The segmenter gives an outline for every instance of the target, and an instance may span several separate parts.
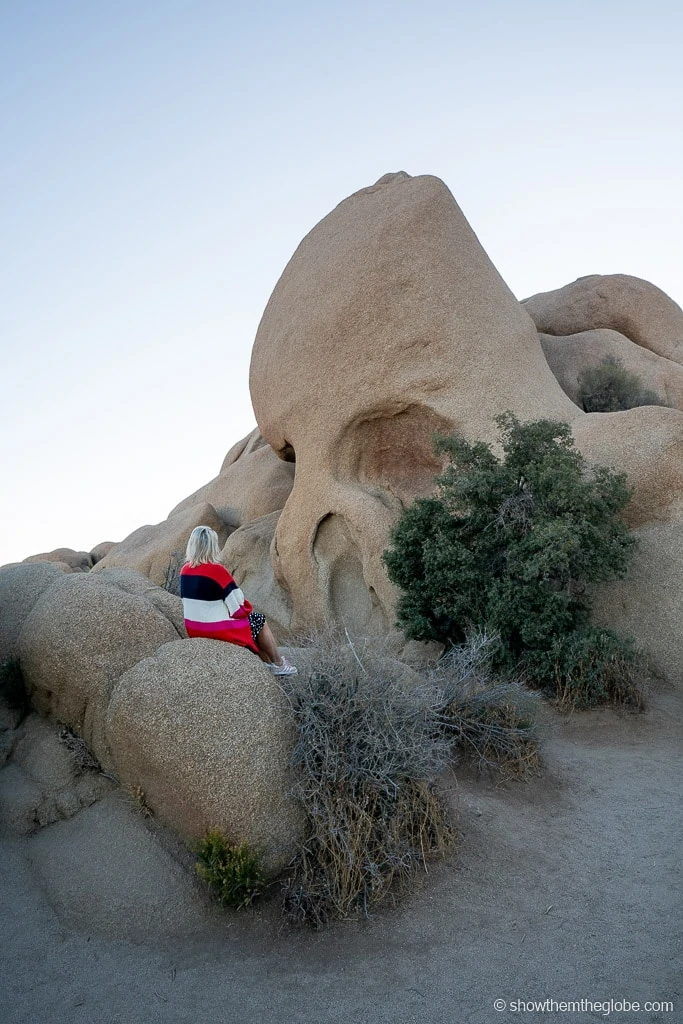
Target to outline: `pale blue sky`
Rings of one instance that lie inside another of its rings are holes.
[[[446,181],[505,280],[520,298],[591,273],[625,272],[648,278],[683,304],[683,72],[683,16],[678,2],[468,2],[241,3],[181,0],[58,2],[0,2],[3,161],[0,170],[2,265],[0,324],[3,364],[2,438],[3,488],[0,563],[63,545],[86,549],[164,518],[176,503],[216,473],[227,449],[254,426],[247,386],[249,354],[258,321],[277,278],[302,236],[345,196],[391,170],[436,174]],[[197,381],[207,378],[197,402]]]

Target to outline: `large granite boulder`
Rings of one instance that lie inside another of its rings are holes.
[[[150,655],[162,645],[185,635],[180,600],[154,586],[143,576],[131,570],[108,570],[96,573],[62,575],[38,600],[26,618],[18,642],[19,655],[25,683],[33,704],[40,713],[52,717],[74,729],[87,743],[104,766],[111,766],[111,753],[105,740],[104,717],[112,690],[119,677],[140,660]]]
[[[271,552],[280,512],[274,512],[247,523],[232,533],[221,551],[221,561],[231,573],[255,609],[265,611],[269,624],[277,639],[284,639],[290,634],[292,609],[288,593],[275,579]]]
[[[537,294],[523,301],[523,305],[541,333],[562,336],[598,329],[609,329],[619,332],[638,345],[670,360],[683,364],[683,310],[668,296],[654,285],[644,280],[624,274],[609,275],[589,275],[556,290]]]
[[[295,852],[303,824],[298,808],[288,795],[291,784],[288,763],[295,739],[293,726],[277,683],[258,658],[243,648],[213,640],[191,639],[167,644],[123,674],[112,695],[107,716],[107,741],[114,754],[116,773],[124,785],[140,787],[147,803],[158,816],[186,837],[202,837],[211,827],[219,827],[234,843],[245,841],[263,852],[267,869],[274,871],[284,867]]]
[[[59,564],[50,562],[39,562],[32,564],[18,563],[0,568],[0,664],[6,660],[18,656],[18,642],[20,633],[27,616],[44,591],[64,577],[64,570]]]
[[[581,414],[559,386],[546,362],[534,324],[496,271],[443,181],[430,176],[417,177],[389,175],[341,203],[305,237],[284,271],[264,312],[254,345],[250,376],[251,398],[262,435],[283,460],[297,462],[294,486],[279,519],[272,549],[275,578],[291,596],[295,631],[330,618],[343,621],[356,632],[385,632],[393,622],[394,594],[380,560],[392,525],[405,502],[430,490],[438,464],[430,451],[433,431],[463,430],[468,436],[489,439],[495,435],[494,415],[509,408],[523,418],[542,416],[571,420]]]
[[[93,568],[94,573],[113,568],[129,568],[137,570],[159,587],[166,585],[185,560],[185,551],[191,531],[198,525],[207,525],[216,531],[222,544],[230,531],[210,503],[201,500],[171,515],[160,524],[142,526],[113,547]]]
[[[639,543],[627,578],[599,589],[594,601],[594,617],[598,622],[632,634],[647,653],[654,668],[673,685],[683,688],[683,645],[680,641],[683,607],[683,508],[679,517],[673,522],[656,521],[642,526],[634,531]]]
[[[116,546],[116,542],[107,541],[99,543],[90,552],[93,566],[100,561]]]
[[[68,566],[72,572],[88,572],[94,563],[90,552],[80,551],[76,551],[70,548],[59,548],[52,551],[30,556],[23,560],[24,563],[52,562]]]
[[[606,357],[620,360],[625,370],[638,378],[643,388],[654,392],[664,405],[683,411],[683,366],[643,348],[616,331],[605,329],[596,329],[568,336],[540,335],[541,345],[550,367],[562,388],[571,400],[580,406],[580,391],[579,378],[586,370],[598,366]]]
[[[627,474],[634,495],[623,517],[641,543],[624,581],[600,589],[596,598],[596,615],[599,620],[634,635],[646,652],[675,685],[683,685],[683,645],[679,642],[683,609],[683,413],[672,409],[649,406],[616,413],[586,415],[573,426],[577,445],[593,464],[609,466]]]
[[[278,458],[256,429],[228,452],[218,476],[185,499],[171,511],[171,517],[201,502],[210,502],[223,523],[234,529],[264,516],[282,509],[292,489],[294,477],[294,466]]]

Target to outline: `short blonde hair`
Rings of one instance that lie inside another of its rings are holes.
[[[194,528],[189,538],[186,551],[187,562],[193,567],[209,562],[217,562],[219,558],[219,545],[217,533],[208,526],[201,525]]]

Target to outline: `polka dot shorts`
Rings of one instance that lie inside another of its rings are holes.
[[[262,613],[252,611],[249,615],[249,623],[253,640],[256,641],[256,639],[266,622],[266,616]]]

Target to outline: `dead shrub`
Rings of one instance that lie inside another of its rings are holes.
[[[293,792],[306,813],[308,834],[284,884],[284,911],[289,920],[321,927],[329,918],[367,912],[397,884],[404,884],[435,855],[443,854],[453,839],[453,826],[439,793],[439,778],[461,753],[481,767],[495,767],[507,775],[524,776],[538,771],[540,763],[531,714],[538,699],[515,682],[497,680],[490,672],[490,651],[496,639],[478,633],[448,654],[430,674],[420,676],[391,657],[384,641],[376,638],[353,639],[341,632],[328,631],[306,639],[306,657],[299,660],[299,675],[279,679],[299,732],[291,760],[296,780]]]

